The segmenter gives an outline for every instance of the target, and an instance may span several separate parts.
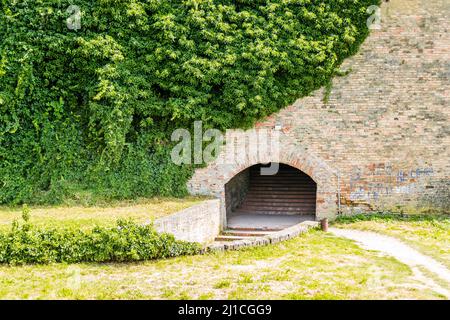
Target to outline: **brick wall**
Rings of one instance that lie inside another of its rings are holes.
[[[346,60],[341,67],[342,71],[351,70],[348,75],[335,78],[328,101],[324,102],[324,89],[319,90],[257,124],[256,129],[273,129],[276,123],[281,123],[281,153],[278,157],[280,161],[295,166],[312,177],[318,183],[317,216],[334,216],[337,211],[339,193],[342,212],[348,214],[364,211],[389,210],[411,212],[435,211],[450,212],[450,81],[450,6],[448,0],[392,0],[382,5],[381,30],[374,30],[362,46],[358,54]],[[192,193],[209,194],[224,197],[223,185],[235,174],[244,168],[261,161],[250,157],[239,163],[223,166],[213,164],[198,170],[188,185]],[[265,157],[267,161],[278,161],[269,152]],[[249,132],[241,132],[243,138]]]
[[[249,178],[250,180],[249,170],[244,170],[233,177],[225,186],[225,202],[226,210],[227,214],[236,209],[243,201],[247,193],[249,185]]]

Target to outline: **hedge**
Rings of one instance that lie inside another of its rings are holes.
[[[175,240],[172,234],[158,234],[151,225],[140,225],[131,221],[119,220],[115,227],[104,227],[96,226],[90,230],[68,229],[55,229],[35,228],[25,217],[25,222],[20,224],[15,221],[11,230],[7,232],[0,232],[0,264],[9,264],[13,265],[26,264],[34,264],[92,262],[123,262],[165,258],[200,253],[200,244]]]

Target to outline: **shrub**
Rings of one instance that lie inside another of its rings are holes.
[[[379,0],[125,0],[80,0],[76,2],[81,11],[81,30],[72,30],[67,27],[69,0],[17,1],[0,0],[0,203],[45,202],[61,202],[67,197],[76,197],[77,191],[91,190],[99,195],[120,198],[159,195],[182,195],[186,193],[185,183],[192,171],[190,166],[177,167],[171,163],[167,151],[171,132],[176,128],[190,128],[193,120],[202,120],[205,129],[212,127],[222,129],[251,126],[258,119],[274,112],[329,82],[343,60],[356,52],[368,33],[366,9]]]
[[[84,262],[116,262],[135,261],[164,258],[198,253],[201,249],[199,244],[175,240],[172,234],[159,234],[149,225],[144,226],[128,221],[118,221],[116,227],[101,227],[97,226],[88,231],[65,229],[38,229],[34,227],[27,220],[22,225],[15,221],[12,228],[9,232],[0,233],[0,263],[11,264],[43,264],[61,262],[69,263]]]

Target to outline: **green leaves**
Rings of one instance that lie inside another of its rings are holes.
[[[81,30],[70,30],[67,26],[67,9],[72,3],[67,0],[49,0],[41,1],[2,1],[0,5],[0,175],[0,202],[49,201],[57,202],[70,195],[56,188],[61,181],[105,194],[115,188],[120,190],[112,192],[118,197],[130,197],[134,195],[181,194],[191,168],[173,167],[160,149],[167,145],[172,129],[189,128],[194,120],[203,120],[204,127],[221,129],[252,126],[257,120],[278,110],[327,83],[345,58],[354,53],[368,34],[366,8],[379,0],[269,0],[173,0],[149,1],[81,0],[76,2],[81,14]],[[145,180],[138,175],[151,167],[153,176]],[[140,162],[133,161],[128,153],[138,154]],[[152,181],[168,181],[158,188]]]
[[[136,261],[165,258],[174,256],[199,253],[200,245],[176,240],[171,234],[159,234],[149,225],[141,225],[128,221],[118,221],[116,226],[110,228],[97,226],[87,231],[72,229],[36,229],[26,219],[24,224],[15,223],[11,231],[0,233],[0,263],[13,264],[42,264],[62,262],[68,263],[85,262],[115,262]],[[24,207],[24,218],[29,219],[29,213],[25,213],[26,209]]]

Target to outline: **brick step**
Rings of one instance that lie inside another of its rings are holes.
[[[265,215],[276,216],[280,215],[293,216],[307,216],[312,215],[314,214],[314,210],[291,211],[275,211],[260,209],[256,210],[242,209],[238,209],[240,210],[234,212],[239,214],[258,215]]]
[[[272,188],[267,187],[263,188],[252,188],[248,190],[248,193],[267,193],[271,194],[274,193],[283,194],[288,193],[295,194],[316,195],[317,192],[315,190],[311,190],[290,188]]]
[[[290,202],[288,198],[286,201],[282,202],[283,201],[271,202],[267,202],[251,201],[247,200],[242,203],[241,206],[247,205],[250,206],[254,206],[269,207],[273,206],[274,207],[283,206],[298,207],[302,207],[306,205],[314,206],[315,202],[311,201],[297,202]]]
[[[311,199],[306,199],[302,197],[296,198],[287,198],[281,197],[275,198],[253,197],[250,197],[246,198],[245,203],[257,203],[266,205],[269,204],[279,204],[286,203],[286,201],[288,201],[293,204],[298,203],[312,203]]]
[[[291,187],[289,188],[295,187],[303,189],[316,189],[309,184],[300,184],[296,183],[294,184],[279,182],[281,183],[251,183],[250,188],[257,187]]]
[[[266,214],[264,213],[271,214],[298,214],[309,213],[314,212],[314,208],[309,207],[301,208],[268,208],[245,207],[237,209],[239,210],[236,211],[240,213],[245,212],[259,214]]]
[[[287,177],[292,177],[304,179],[308,179],[312,180],[309,176],[296,173],[285,173],[281,171],[279,171],[279,172],[272,175],[264,175],[259,172],[257,174],[255,173],[250,173],[250,177],[253,178],[268,178]]]
[[[270,195],[271,194],[297,194],[314,195],[314,196],[318,193],[314,190],[298,190],[290,188],[280,189],[272,189],[268,188],[254,189],[252,188],[248,190],[247,194],[260,194],[262,193]]]
[[[295,201],[290,201],[293,199],[278,199],[275,201],[267,201],[263,200],[259,201],[260,200],[252,198],[248,198],[240,205],[252,205],[250,206],[258,205],[267,207],[268,206],[292,206],[294,207],[299,206],[303,206],[306,205],[304,204],[315,205],[315,202],[311,201],[311,199],[299,199]]]
[[[294,168],[280,164],[279,171],[274,175],[261,175],[260,168],[252,168],[250,171],[250,184],[249,189],[244,200],[240,206],[234,210],[236,213],[249,214],[266,214],[275,215],[279,214],[296,215],[314,215],[316,208],[316,198],[317,190],[315,182],[309,176]]]
[[[290,185],[288,186],[294,185],[311,187],[311,183],[307,181],[295,181],[289,180],[285,179],[287,180],[252,180],[252,185]]]
[[[270,184],[272,185],[251,185],[248,190],[256,190],[254,191],[263,190],[275,190],[282,191],[291,190],[295,191],[316,192],[316,189],[307,186],[291,185],[276,185]]]
[[[282,198],[287,199],[292,198],[296,199],[300,198],[307,199],[313,199],[317,196],[316,195],[311,193],[307,194],[298,192],[293,192],[287,191],[283,192],[263,191],[257,191],[259,192],[254,191],[250,192],[250,190],[247,194],[247,198],[262,198],[269,199]]]
[[[265,210],[267,209],[276,208],[274,209],[280,208],[280,210],[284,210],[289,208],[296,209],[315,209],[315,204],[313,203],[303,203],[289,204],[288,202],[283,204],[281,203],[269,204],[265,204],[263,203],[259,204],[254,202],[250,203],[247,202],[242,204],[239,208],[247,209],[248,208],[253,209],[251,210],[257,209],[261,209]]]
[[[282,180],[301,181],[312,182],[312,179],[308,177],[304,177],[296,175],[286,175],[278,174],[276,175],[271,175],[261,176],[263,175],[257,176],[250,176],[253,182],[254,181],[272,180],[276,181],[278,180]]]
[[[309,178],[309,176],[298,174],[298,172],[293,172],[295,171],[289,172],[280,170],[279,169],[277,173],[269,175],[263,175],[261,174],[261,170],[252,171],[254,170],[250,171],[250,177],[272,177],[281,176],[296,177]]]
[[[271,193],[256,193],[248,194],[246,198],[245,199],[251,200],[255,200],[259,202],[263,201],[264,202],[275,202],[284,201],[299,200],[293,202],[298,202],[307,201],[316,202],[313,200],[317,197],[314,195],[308,195],[300,193],[291,193],[287,194],[279,193],[275,193],[269,192]]]
[[[270,211],[276,210],[285,211],[306,210],[314,210],[315,208],[315,204],[304,203],[296,205],[291,205],[287,204],[283,205],[273,204],[264,204],[248,203],[244,203],[239,207],[235,210],[241,209],[260,210],[272,210]]]
[[[283,191],[298,192],[305,193],[316,194],[316,190],[312,190],[309,188],[287,187],[268,187],[270,186],[264,187],[256,187],[252,186],[248,191],[249,192],[268,192],[266,191],[275,192],[285,192]]]
[[[265,200],[271,201],[279,199],[282,200],[299,199],[309,200],[311,201],[316,198],[316,194],[312,194],[292,193],[293,192],[287,193],[268,192],[264,193],[262,192],[260,193],[255,193],[247,194],[246,199]]]
[[[305,184],[299,184],[279,183],[266,183],[262,184],[258,183],[252,183],[249,187],[249,189],[258,188],[275,188],[273,189],[280,188],[289,188],[305,190],[316,190],[316,188],[309,186],[311,185]]]
[[[233,211],[238,214],[260,214],[265,215],[263,214],[272,215],[278,215],[282,214],[291,215],[313,215],[315,214],[315,210],[311,210],[293,211],[272,211],[261,209],[256,210],[240,209]]]
[[[293,200],[288,198],[284,199],[278,199],[275,201],[259,201],[259,199],[252,198],[248,198],[243,202],[242,202],[240,206],[246,205],[255,206],[262,206],[266,207],[275,206],[275,207],[280,206],[293,206],[291,207],[303,206],[307,204],[311,205],[315,205],[315,201],[312,200],[314,199],[301,199],[297,201],[290,201]]]
[[[312,179],[299,177],[291,176],[281,176],[275,175],[277,176],[260,176],[254,177],[250,176],[250,179],[255,182],[257,182],[262,181],[260,182],[269,181],[287,181],[298,182],[313,183]]]
[[[262,208],[260,209],[274,208],[278,208],[282,211],[283,211],[290,208],[295,209],[311,208],[314,209],[315,207],[315,203],[293,203],[285,202],[284,204],[280,203],[273,203],[275,204],[268,203],[244,202],[237,208],[240,209],[244,209],[248,208],[255,209]]]
[[[255,192],[249,193],[247,194],[247,198],[261,199],[288,199],[292,198],[297,199],[313,199],[317,196],[314,194],[307,194],[299,192],[288,192],[290,191],[282,192],[278,192],[269,191],[265,192]]]

